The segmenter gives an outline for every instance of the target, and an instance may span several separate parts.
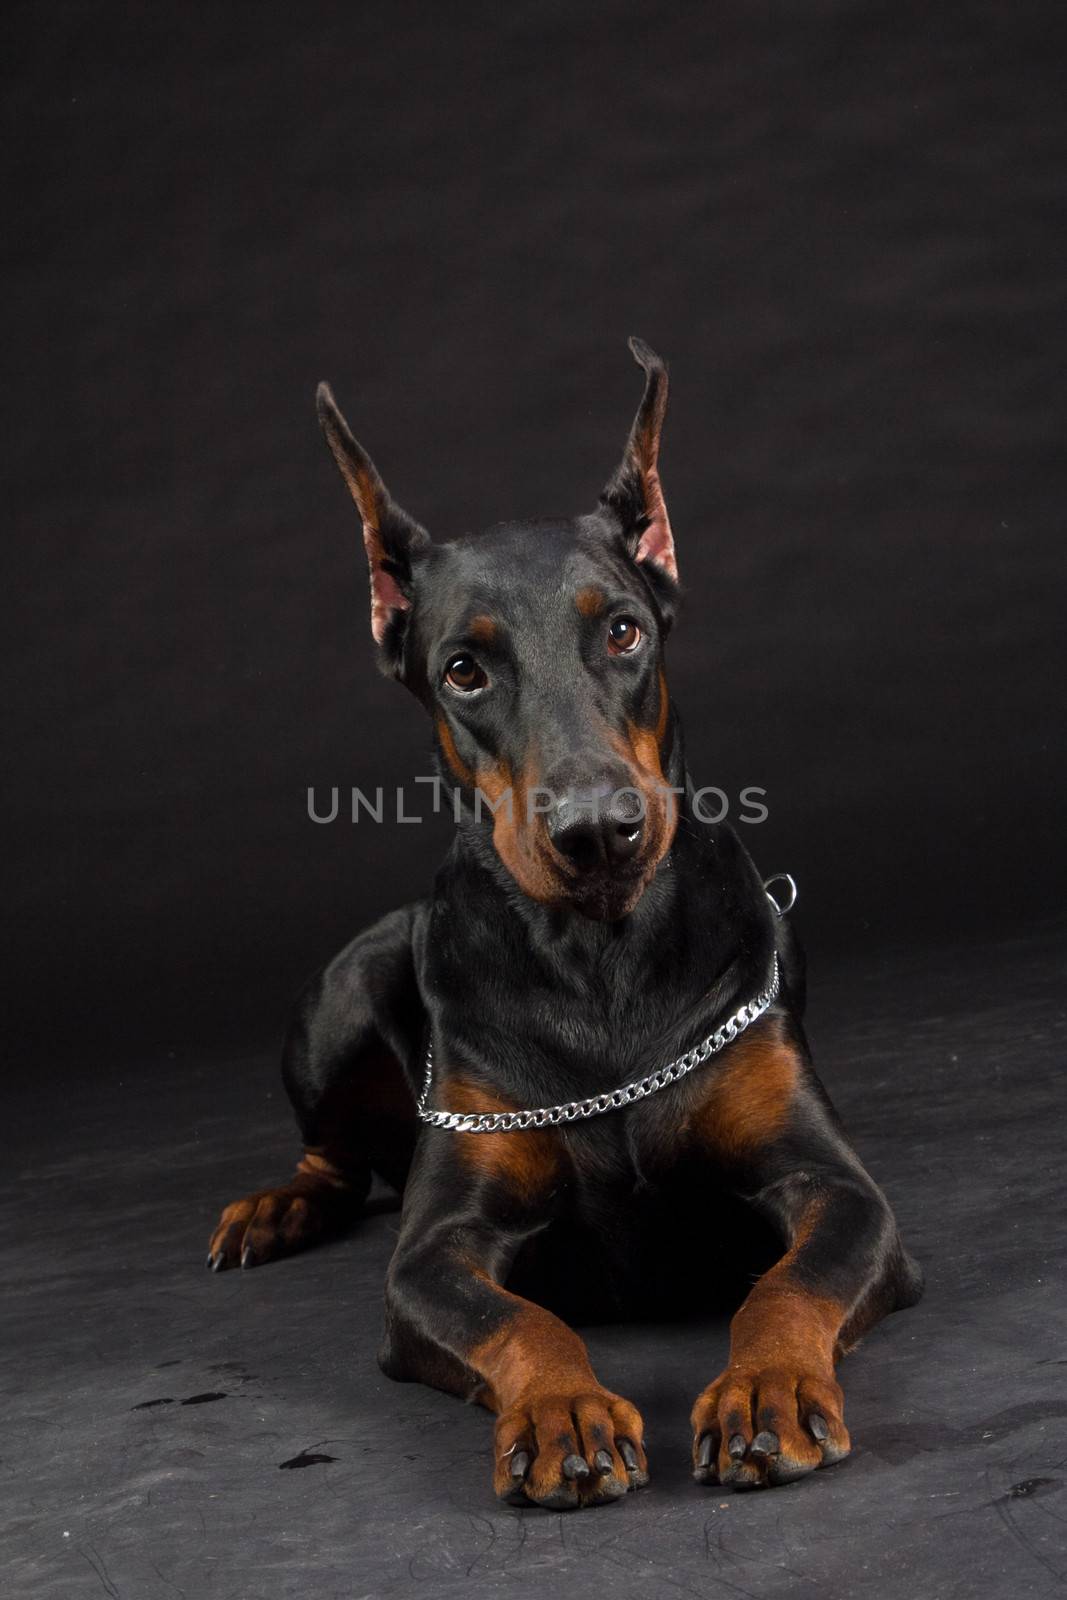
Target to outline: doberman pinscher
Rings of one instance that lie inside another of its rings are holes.
[[[496,1413],[493,1484],[502,1499],[560,1509],[605,1503],[648,1481],[642,1419],[634,1405],[598,1382],[582,1340],[555,1311],[601,1316],[710,1304],[766,1266],[732,1318],[729,1364],[698,1396],[692,1411],[694,1477],[738,1488],[780,1484],[844,1457],[850,1450],[834,1363],[881,1317],[918,1299],[922,1275],[904,1250],[887,1202],[847,1142],[811,1064],[801,1024],[805,986],[800,949],[731,827],[701,820],[664,674],[664,645],[679,600],[675,550],[657,465],[668,381],[663,361],[634,339],[646,388],[620,464],[591,515],[504,525],[440,543],[396,505],[323,384],[318,395],[319,421],[360,515],[370,571],[371,623],[382,668],[406,685],[432,715],[442,784],[459,822],[430,898],[391,913],[345,948],[304,991],[285,1051],[283,1074],[306,1147],[292,1180],[227,1206],[210,1244],[210,1267],[255,1266],[344,1230],[360,1212],[374,1173],[403,1192],[402,1226],[387,1277],[383,1371],[479,1401]]]

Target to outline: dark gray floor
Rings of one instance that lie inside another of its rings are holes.
[[[497,1508],[490,1497],[487,1415],[424,1389],[390,1384],[374,1366],[382,1276],[398,1219],[382,1210],[346,1241],[287,1263],[218,1279],[202,1268],[208,1230],[221,1203],[285,1171],[294,1145],[272,1063],[253,1061],[101,1074],[95,1086],[39,1094],[23,1081],[8,1119],[15,1162],[3,1189],[4,1595],[125,1600],[488,1595],[877,1597],[1054,1596],[1067,1579],[1067,1386],[1065,1380],[1062,940],[1048,932],[1030,942],[871,962],[852,973],[822,974],[813,989],[812,1035],[824,1077],[930,1276],[925,1302],[879,1328],[843,1370],[855,1451],[850,1461],[785,1489],[743,1497],[697,1489],[687,1478],[687,1407],[725,1355],[723,1327],[592,1329],[588,1338],[602,1377],[639,1403],[648,1421],[653,1486],[618,1506],[569,1516]]]

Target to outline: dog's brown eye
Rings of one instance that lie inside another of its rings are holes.
[[[614,654],[631,653],[641,641],[641,631],[637,623],[632,619],[623,617],[615,620],[610,626],[608,632],[609,650]]]
[[[446,667],[445,680],[452,688],[465,693],[470,693],[485,686],[487,682],[486,674],[471,656],[460,654],[453,658]]]

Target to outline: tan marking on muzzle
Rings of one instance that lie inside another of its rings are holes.
[[[477,784],[494,810],[493,842],[498,855],[524,893],[530,898],[542,904],[557,904],[561,897],[561,885],[540,848],[538,838],[538,818],[528,815],[530,790],[538,786],[537,774],[522,767],[515,774],[504,762],[495,767],[478,770]]]
[[[445,718],[441,715],[436,722],[436,731],[448,767],[459,783],[469,788],[473,788],[475,784],[475,775],[459,755],[451,729]]]
[[[668,727],[669,701],[665,677],[661,667],[659,674],[659,708],[655,727],[649,728],[627,722],[625,735],[615,734],[610,736],[611,745],[626,762],[633,777],[633,786],[641,796],[645,807],[645,827],[649,845],[647,860],[650,877],[670,848],[677,825],[677,808],[662,767],[661,746]]]

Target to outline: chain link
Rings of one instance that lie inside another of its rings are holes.
[[[682,1078],[725,1048],[767,1011],[777,997],[779,986],[778,960],[774,955],[769,983],[754,999],[744,1004],[701,1042],[679,1057],[642,1078],[610,1091],[583,1099],[553,1106],[496,1113],[460,1113],[428,1109],[433,1076],[432,1042],[427,1049],[424,1085],[416,1107],[419,1118],[428,1125],[473,1133],[506,1132],[553,1126],[589,1118],[633,1104]]]

